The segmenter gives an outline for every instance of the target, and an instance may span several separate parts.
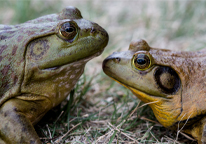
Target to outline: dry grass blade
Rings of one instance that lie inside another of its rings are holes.
[[[70,130],[61,137],[54,142],[56,143],[60,143],[62,139],[70,133],[70,132],[81,124],[83,123],[81,122],[71,128]]]
[[[148,105],[159,102],[160,101],[156,101],[152,102],[146,103],[142,105],[139,107],[138,108],[138,109],[143,107],[147,105]]]
[[[143,141],[147,136],[149,132],[150,134],[150,132],[153,127],[152,125],[145,133],[143,137],[138,139],[139,140]]]
[[[146,103],[142,105],[139,107],[140,102],[138,103],[136,107],[125,120],[122,121],[121,124],[120,124],[116,127],[119,127],[123,125],[134,113],[136,110],[137,112],[137,108],[138,109],[145,106],[151,104],[156,103],[159,101],[156,101],[152,102]]]
[[[181,143],[167,136],[164,137],[169,140],[170,142],[171,140],[174,144],[178,143],[176,144],[181,144]]]
[[[159,125],[162,125],[158,122],[153,120],[151,120],[143,116],[139,118],[142,120],[149,121],[155,123]]]
[[[46,126],[48,130],[50,139],[52,139],[51,132],[47,123]]]
[[[179,133],[181,134],[188,139],[193,141],[197,141],[196,140],[186,134],[182,132]]]
[[[178,124],[178,129],[176,139],[175,141],[179,140],[178,139],[179,134],[183,128],[184,128],[188,121],[190,117],[193,113],[191,113],[184,124],[181,128],[182,129],[179,129],[179,125],[181,121],[184,117],[186,114],[186,112],[181,119]]]
[[[65,111],[62,111],[54,123],[56,123],[62,115],[64,112]]]
[[[112,125],[112,124],[108,122],[109,125],[115,130],[127,137],[137,143],[138,143],[138,141],[128,135],[120,130],[116,127]]]
[[[109,135],[111,135],[112,132],[113,134],[113,130],[108,132],[107,133],[102,136],[101,136],[94,142],[92,143],[95,144],[99,142],[99,141]]]

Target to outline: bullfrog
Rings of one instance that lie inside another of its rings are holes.
[[[199,144],[206,143],[206,106],[205,102],[206,98],[206,84],[204,81],[206,78],[206,54],[204,49],[199,51],[174,51],[165,49],[151,48],[145,40],[140,39],[131,41],[128,51],[115,52],[106,58],[103,62],[103,72],[111,78],[127,88],[137,97],[142,101],[149,104],[156,118],[163,126],[172,130],[184,132],[193,136],[197,140]]]
[[[43,16],[26,22],[21,24],[13,25],[0,25],[0,109],[0,143],[3,144],[40,144],[41,142],[33,126],[52,108],[60,104],[69,94],[82,74],[86,63],[91,59],[101,54],[106,46],[109,38],[107,32],[102,27],[95,23],[82,18],[81,11],[74,7],[70,6],[63,9],[60,13]]]

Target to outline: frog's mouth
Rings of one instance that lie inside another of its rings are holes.
[[[131,86],[125,84],[118,80],[117,80],[111,76],[109,76],[109,77],[118,83],[122,85],[126,88],[133,92],[133,94],[135,94],[138,98],[142,99],[141,98],[144,94],[144,98],[146,96],[148,100],[151,99],[149,100],[153,99],[154,102],[157,98],[166,99],[168,99],[160,96],[151,95],[147,93],[140,90],[138,90],[135,88]]]
[[[47,71],[56,70],[61,69],[59,68],[71,66],[75,64],[81,65],[85,65],[88,61],[98,56],[103,52],[101,51],[98,52],[87,58],[77,59],[79,60],[72,61],[68,63],[56,66],[41,68],[39,68],[39,69]]]

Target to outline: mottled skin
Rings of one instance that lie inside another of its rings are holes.
[[[37,144],[41,144],[40,140],[33,127],[33,125],[41,119],[48,110],[56,106],[67,97],[84,70],[85,64],[91,59],[101,54],[108,42],[108,35],[106,31],[97,24],[84,19],[83,19],[79,10],[73,7],[66,7],[61,13],[48,15],[17,25],[0,25],[0,98],[0,144],[9,144],[13,143],[18,144],[26,143]]]
[[[152,48],[143,40],[137,40],[130,43],[129,51],[121,52],[115,52],[104,60],[103,67],[104,72],[113,79],[132,91],[139,99],[146,103],[152,102],[149,105],[152,109],[158,121],[164,126],[177,132],[179,124],[179,130],[185,125],[182,131],[191,135],[198,140],[198,143],[206,143],[206,98],[206,85],[205,81],[206,77],[206,54],[205,50],[193,52],[175,51],[153,48]],[[147,55],[150,60],[150,65],[148,62],[148,66],[139,68],[146,61],[138,60],[141,54]]]

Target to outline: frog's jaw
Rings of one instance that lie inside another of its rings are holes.
[[[83,73],[86,61],[85,60],[81,60],[70,64],[64,65],[57,69],[52,69],[40,70],[37,65],[36,67],[34,64],[31,68],[31,65],[26,65],[24,79],[21,88],[21,93],[26,94],[31,94],[34,96],[43,96],[48,98],[52,103],[52,107],[56,106],[69,95],[70,92],[74,87],[79,78],[82,74]],[[28,98],[32,99],[32,96]]]
[[[178,120],[178,118],[182,111],[181,99],[179,99],[178,95],[173,95],[173,98],[171,99],[169,99],[158,97],[153,96],[135,89],[131,87],[129,87],[133,94],[141,100],[149,105],[152,109],[155,115],[155,116],[160,123],[165,127],[171,128],[176,128],[176,124],[175,127],[173,127],[174,125]]]

